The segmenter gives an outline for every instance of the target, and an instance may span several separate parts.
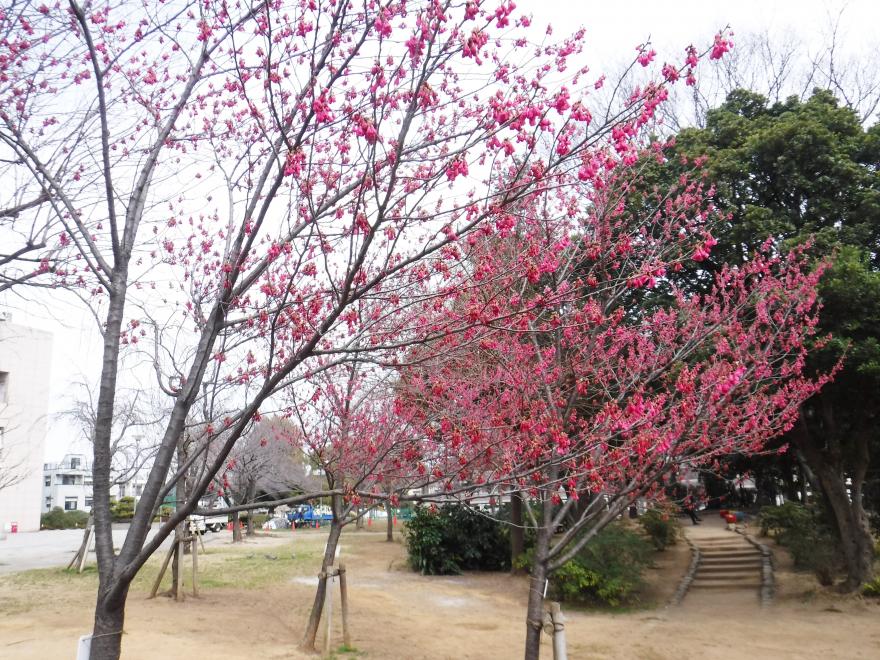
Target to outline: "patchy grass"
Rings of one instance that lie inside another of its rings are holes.
[[[323,552],[322,538],[298,538],[295,543],[264,543],[270,538],[284,538],[276,535],[262,535],[253,542],[231,545],[209,545],[206,552],[199,551],[199,588],[205,590],[227,588],[256,589],[287,580],[297,575],[312,574]],[[60,567],[29,570],[0,576],[0,584],[25,596],[0,599],[0,613],[7,614],[24,613],[41,607],[47,597],[61,589],[70,594],[80,594],[92,600],[98,589],[97,567],[92,556],[82,573]],[[153,555],[138,573],[131,586],[131,593],[147,594],[152,587],[167,552],[165,548]],[[183,555],[184,581],[187,589],[191,586],[192,556]],[[160,589],[170,586],[170,564]]]
[[[314,560],[319,557],[318,551],[302,549],[293,554],[288,547],[282,548],[271,548],[253,549],[248,552],[227,553],[206,557],[204,570],[200,564],[200,587],[211,588],[220,588],[231,587],[247,589],[258,588],[279,582],[304,573],[307,568],[313,568]]]

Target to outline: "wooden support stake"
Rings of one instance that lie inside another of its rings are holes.
[[[83,539],[79,548],[71,560],[67,567],[68,571],[76,564],[81,561],[82,554],[87,553],[89,540],[90,540],[93,530],[93,518],[90,513],[86,527],[84,530]]]
[[[151,590],[149,598],[154,598],[156,595],[169,563],[176,549],[176,541],[171,543],[171,545]]]
[[[85,534],[84,546],[80,558],[78,568],[78,573],[82,573],[85,567],[86,562],[93,537],[93,529],[89,528]]]
[[[550,602],[550,615],[553,626],[553,656],[554,660],[567,660],[567,647],[565,633],[565,618],[561,610],[561,605],[557,602]]]
[[[326,629],[325,646],[325,653],[328,657],[331,653],[332,612],[332,586],[333,574],[328,571],[328,583],[325,592]]]
[[[192,592],[194,597],[199,597],[197,580],[198,578],[198,542],[194,537],[191,543],[192,563]],[[197,533],[195,536],[201,537]]]
[[[176,533],[176,553],[177,577],[178,581],[177,588],[174,595],[176,602],[185,599],[184,588],[184,570],[183,563],[184,535]]]
[[[338,571],[340,587],[341,611],[343,634],[343,642],[346,648],[351,648],[351,641],[348,623],[348,602],[346,576],[346,571],[344,563],[340,562]]]

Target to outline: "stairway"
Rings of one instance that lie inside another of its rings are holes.
[[[713,535],[700,535],[696,538],[692,537],[692,542],[699,548],[701,555],[695,577],[689,588],[693,590],[751,590],[758,594],[762,585],[762,557],[761,552],[738,534],[720,530]]]

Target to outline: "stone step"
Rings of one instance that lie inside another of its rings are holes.
[[[754,549],[745,549],[747,548],[723,551],[717,550],[708,550],[700,547],[701,554],[710,557],[724,556],[737,557],[750,557],[755,556],[760,557],[761,553]]]
[[[734,547],[738,547],[753,548],[753,545],[742,539],[733,539],[722,542],[706,542],[702,539],[694,540],[694,542],[701,547],[715,548]]]
[[[702,553],[715,555],[718,554],[726,554],[731,553],[735,554],[740,553],[761,554],[753,548],[749,546],[742,546],[719,548],[702,546],[698,546]]]
[[[708,573],[752,574],[756,573],[760,574],[762,569],[761,564],[716,564],[708,565],[700,564],[697,575]]]
[[[738,591],[748,589],[760,589],[761,585],[760,581],[752,580],[744,580],[737,578],[736,580],[712,579],[700,579],[699,576],[691,583],[691,589],[725,589],[733,591]]]
[[[701,553],[701,562],[716,563],[720,562],[743,563],[761,563],[762,558],[760,554],[738,555],[731,555],[711,554]]]

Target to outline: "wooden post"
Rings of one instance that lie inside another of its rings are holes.
[[[176,541],[172,541],[171,547],[170,547],[151,590],[149,598],[154,598],[156,595],[169,563],[176,549]]]
[[[328,583],[327,585],[325,599],[326,624],[325,653],[328,657],[331,653],[332,612],[332,587],[333,575],[332,571],[328,571],[327,576]]]
[[[184,589],[184,579],[183,554],[184,544],[183,540],[184,536],[180,532],[180,526],[175,534],[176,538],[175,547],[178,584],[174,596],[176,601],[180,601],[185,598]]]
[[[82,563],[82,557],[87,556],[89,544],[92,538],[93,532],[93,515],[90,513],[88,518],[86,527],[84,530],[83,539],[79,548],[71,560],[67,567],[68,570],[74,566]]]
[[[199,597],[197,580],[198,578],[198,542],[196,537],[201,538],[199,534],[195,532],[195,537],[192,538],[191,546],[192,558],[192,592],[194,597]]]
[[[92,543],[93,537],[93,529],[89,528],[86,532],[83,550],[80,557],[78,569],[78,573],[82,573],[85,567],[86,562],[89,550]]]
[[[553,626],[553,656],[554,660],[567,660],[567,647],[565,633],[565,618],[561,610],[561,605],[557,602],[550,602],[550,615]]]
[[[348,623],[348,605],[347,588],[345,564],[340,562],[338,571],[340,587],[341,613],[343,633],[343,642],[346,648],[351,648],[351,641]]]

